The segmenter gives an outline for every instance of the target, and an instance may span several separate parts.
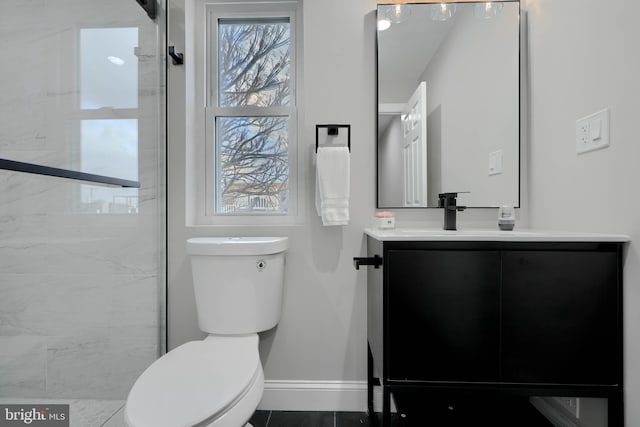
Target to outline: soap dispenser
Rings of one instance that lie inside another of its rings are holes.
[[[515,223],[515,210],[513,206],[506,205],[499,207],[498,216],[498,225],[500,230],[505,231],[510,231],[514,229]]]

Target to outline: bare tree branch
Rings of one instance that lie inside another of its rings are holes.
[[[245,203],[243,208],[252,209],[252,203],[257,203],[261,208],[286,209],[286,201],[288,194],[289,162],[288,155],[288,119],[284,117],[224,117],[217,120],[218,133],[219,171],[220,182],[218,186],[221,203]],[[220,26],[219,43],[220,106],[270,106],[287,105],[289,101],[291,60],[289,52],[290,34],[288,23],[225,23]]]

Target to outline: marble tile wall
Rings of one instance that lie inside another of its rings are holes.
[[[138,176],[141,186],[137,193],[137,213],[96,213],[87,210],[79,195],[88,188],[86,184],[59,179],[0,170],[0,398],[124,399],[132,383],[143,370],[158,357],[164,345],[165,169],[164,160],[164,67],[162,60],[163,20],[151,21],[134,0],[3,0],[3,10],[0,16],[0,51],[7,55],[0,69],[0,157],[78,170],[81,150],[78,138],[79,121],[93,116],[118,118],[122,113],[108,108],[88,112],[79,110],[78,37],[81,28],[138,27],[138,107],[124,112],[138,120]]]

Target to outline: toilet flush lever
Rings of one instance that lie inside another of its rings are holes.
[[[355,269],[358,270],[361,265],[370,265],[374,266],[374,268],[378,269],[382,263],[382,257],[381,257],[377,254],[372,257],[354,257],[353,260]]]

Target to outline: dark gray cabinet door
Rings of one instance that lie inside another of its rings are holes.
[[[395,380],[438,381],[499,381],[500,261],[500,252],[477,250],[388,250],[385,255],[386,259],[385,266],[388,319],[387,343],[388,378]]]
[[[620,357],[618,341],[619,304],[618,299],[618,268],[616,252],[610,251],[507,251],[502,253],[502,376],[504,381],[513,382],[561,384],[590,384],[609,385],[617,382]]]

